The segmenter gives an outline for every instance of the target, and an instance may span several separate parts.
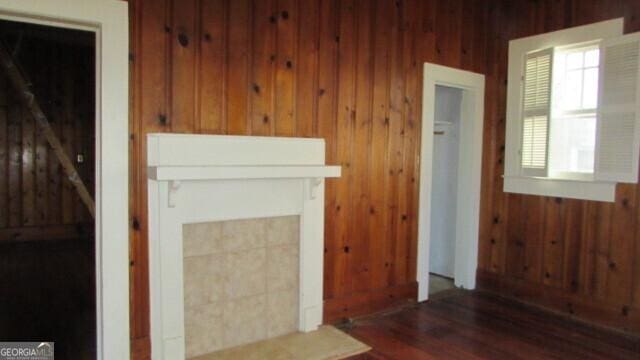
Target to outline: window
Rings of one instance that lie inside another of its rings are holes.
[[[504,189],[508,192],[608,201],[614,201],[616,182],[637,182],[640,147],[640,64],[640,33],[622,35],[623,19],[612,20],[511,41],[509,51],[509,73],[507,95],[507,129],[506,136]]]
[[[551,117],[549,148],[549,176],[554,178],[593,180],[595,156],[599,65],[600,61],[600,52],[598,44],[585,47],[555,48],[553,70]]]

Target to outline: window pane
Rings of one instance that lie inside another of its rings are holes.
[[[566,83],[564,85],[565,96],[564,97],[564,104],[561,105],[565,109],[577,109],[581,107],[582,99],[582,70],[572,70],[567,73],[566,79]]]
[[[580,51],[581,52],[572,52],[568,54],[567,59],[567,69],[578,69],[583,67],[583,55],[584,53]]]
[[[598,68],[593,68],[589,69],[586,69],[584,74],[583,99],[583,108],[588,109],[594,109],[597,107],[598,87]]]
[[[590,50],[585,53],[585,67],[595,67],[599,66],[599,49],[592,49],[594,50]]]
[[[552,126],[550,156],[551,173],[566,172],[594,173],[594,159],[596,128],[596,122],[595,115],[588,117],[569,117],[553,119]]]

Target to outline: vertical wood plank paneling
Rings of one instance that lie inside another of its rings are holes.
[[[580,282],[582,295],[594,293],[596,274],[595,268],[597,252],[596,245],[596,203],[589,201],[584,204],[584,206],[581,221],[581,225],[583,254],[580,266],[581,266],[581,278]]]
[[[134,310],[143,308],[145,294],[142,290],[143,286],[140,282],[141,276],[145,272],[140,270],[137,265],[144,264],[144,254],[141,254],[145,240],[144,234],[140,230],[143,225],[142,217],[145,212],[141,203],[143,196],[132,194],[138,194],[143,184],[141,172],[144,162],[140,144],[144,141],[142,131],[144,125],[142,107],[143,85],[141,64],[143,63],[142,50],[143,29],[145,25],[142,21],[143,3],[138,0],[129,1],[130,51],[129,63],[130,67],[130,95],[129,144],[130,148],[129,165],[129,236],[130,272],[129,276],[130,286],[129,305],[131,310],[130,319],[131,357],[135,359],[143,359],[147,353],[146,349],[141,352],[139,344],[141,339],[145,339],[148,333],[145,321],[148,311]]]
[[[593,295],[601,299],[606,298],[607,282],[609,271],[609,260],[611,237],[610,239],[612,213],[613,207],[609,204],[605,204],[599,203],[596,212],[596,248],[595,271],[594,291]]]
[[[636,217],[636,186],[625,184],[617,184],[616,199],[612,217],[611,233],[610,236],[612,240],[609,248],[609,273],[607,279],[607,297],[610,302],[621,305],[628,305],[631,301],[631,290],[633,285],[632,278],[633,272],[631,255],[634,249],[634,232],[629,230],[634,228]]]
[[[483,194],[481,228],[480,258],[481,278],[485,279],[484,272],[495,271],[495,278],[484,283],[497,285],[501,291],[592,320],[620,327],[633,327],[630,322],[637,307],[634,295],[638,262],[634,258],[637,247],[637,185],[618,185],[615,204],[562,199],[561,211],[553,199],[548,199],[540,206],[534,198],[521,203],[518,195],[504,195],[500,179],[502,163],[498,162],[495,168],[483,171]],[[498,148],[503,145],[503,111],[506,100],[503,91],[506,69],[503,65],[508,56],[503,51],[509,39],[625,16],[625,32],[640,30],[637,19],[640,14],[640,6],[637,2],[624,0],[596,1],[549,0],[536,2],[522,1],[502,1],[487,7],[489,13],[488,42],[486,47],[487,73],[487,95],[493,97],[486,102],[488,118],[493,129],[485,134],[485,160],[500,159]],[[523,277],[518,271],[516,264],[521,254],[510,244],[507,253],[508,264],[505,270],[494,269],[493,260],[495,250],[488,255],[496,239],[492,234],[496,227],[488,217],[500,212],[501,203],[498,198],[509,198],[508,212],[502,216],[509,222],[509,240],[512,245],[521,231],[526,238],[525,255],[527,267],[541,255],[543,263],[542,278],[532,274]],[[535,231],[531,230],[539,212],[544,214],[544,242],[538,244],[529,240],[535,239]],[[516,218],[524,213],[534,219],[527,219],[527,226],[520,230]],[[487,176],[495,179],[494,185],[486,181]]]
[[[169,57],[169,50],[168,43],[171,30],[167,17],[168,0],[158,1],[140,1],[140,38],[136,64],[139,70],[140,86],[142,94],[139,100],[141,109],[140,120],[143,128],[148,132],[154,132],[163,131],[169,120],[167,107],[168,87],[167,64]],[[145,138],[141,138],[139,143],[140,149],[144,149]],[[146,162],[146,154],[142,154],[143,158],[142,163]]]
[[[139,89],[140,114],[137,120],[141,130],[138,135],[137,149],[139,161],[137,174],[138,178],[137,184],[138,206],[132,213],[137,216],[136,221],[139,236],[132,245],[131,296],[132,308],[145,310],[132,311],[133,322],[130,336],[134,339],[149,337],[149,305],[147,220],[148,216],[146,209],[147,203],[146,186],[147,182],[146,169],[146,133],[167,131],[169,127],[169,85],[170,73],[168,68],[170,53],[169,41],[172,40],[170,23],[168,15],[171,4],[168,0],[152,1],[145,1],[139,0],[139,39],[135,62],[137,74],[140,80]]]
[[[63,173],[60,163],[56,156],[50,156],[48,164],[48,177],[50,182],[48,187],[49,205],[49,214],[50,212],[49,222],[53,224],[62,224],[62,196],[64,179],[62,175]],[[51,80],[46,91],[51,97],[51,99],[57,100],[62,81],[61,80],[62,75],[56,65],[59,61],[59,50],[53,47],[49,55],[52,61],[44,65],[46,70],[51,74]],[[44,105],[47,112],[52,118],[51,125],[52,129],[58,138],[62,138],[62,115],[59,107],[47,101]]]
[[[336,199],[336,224],[333,235],[333,239],[336,243],[335,265],[334,296],[341,297],[348,293],[351,279],[350,267],[351,259],[350,250],[353,242],[349,235],[349,223],[352,216],[354,207],[350,198],[351,189],[350,185],[353,181],[353,171],[351,167],[353,136],[355,116],[355,101],[356,27],[355,5],[353,0],[339,2],[340,8],[339,12],[338,61],[337,125],[336,133],[337,163],[342,166],[342,176],[337,186]]]
[[[415,50],[415,42],[412,36],[412,32],[415,25],[413,16],[415,13],[413,5],[417,3],[407,1],[401,4],[401,17],[402,21],[401,30],[403,42],[402,43],[402,75],[405,80],[403,85],[401,110],[403,114],[401,136],[403,140],[401,154],[402,159],[398,171],[398,210],[396,224],[397,228],[396,239],[402,239],[404,240],[395,242],[394,277],[396,283],[405,283],[407,278],[408,250],[408,245],[406,241],[409,229],[408,223],[409,203],[409,198],[407,197],[408,187],[407,179],[411,177],[408,167],[412,159],[410,155],[412,147],[409,138],[411,130],[410,125],[411,120],[410,115],[412,96],[412,92],[416,79],[412,77],[412,66],[414,62]]]
[[[373,48],[372,28],[375,24],[371,13],[376,10],[371,1],[359,1],[356,8],[357,21],[356,56],[356,94],[353,143],[354,152],[351,158],[350,167],[353,175],[351,179],[351,200],[353,208],[353,213],[350,217],[349,236],[352,242],[351,249],[350,273],[351,277],[351,290],[357,293],[370,288],[370,271],[369,267],[370,249],[368,245],[370,241],[369,224],[369,215],[371,206],[369,202],[369,178],[368,173],[371,139],[372,83],[372,72],[373,68],[372,55]]]
[[[323,137],[326,141],[328,163],[343,165],[343,177],[326,181],[325,236],[325,295],[328,312],[348,316],[367,307],[377,294],[414,284],[420,137],[422,62],[429,61],[486,74],[486,89],[479,268],[504,280],[517,279],[519,284],[551,289],[611,307],[620,295],[614,284],[630,284],[627,299],[640,303],[639,281],[609,269],[612,258],[626,270],[640,272],[638,262],[612,248],[622,244],[627,252],[639,251],[629,235],[614,229],[620,222],[613,217],[637,218],[637,210],[607,204],[564,200],[560,205],[553,199],[505,194],[503,188],[508,39],[624,15],[627,30],[639,28],[640,8],[630,0],[589,1],[557,0],[532,1],[486,1],[286,0],[191,0],[184,6],[174,1],[136,1],[133,20],[138,40],[134,43],[136,91],[132,116],[137,139],[131,165],[136,167],[136,200],[131,203],[139,225],[132,238],[132,305],[135,309],[132,322],[136,339],[148,338],[148,305],[146,217],[146,166],[144,137],[148,132],[168,130],[190,132]],[[177,38],[181,25],[191,33],[185,57]],[[16,129],[7,124],[7,136]]]
[[[21,196],[22,200],[22,224],[28,226],[36,224],[35,193],[35,124],[33,118],[28,115],[28,111],[22,106],[20,110],[22,136],[21,143],[22,147],[21,156],[22,180],[22,192]],[[69,204],[70,209],[72,204]],[[69,145],[71,142],[67,142]]]
[[[275,0],[254,0],[253,5],[252,62],[251,71],[252,75],[251,94],[251,134],[261,136],[273,134],[274,126],[274,107],[275,97],[273,97],[276,54],[276,28],[278,19],[276,11]]]
[[[390,36],[390,14],[392,14],[391,2],[378,0],[375,7],[374,44],[373,51],[375,57],[372,80],[373,79],[371,139],[371,147],[369,161],[369,175],[371,179],[370,188],[369,230],[370,271],[371,287],[377,289],[386,287],[388,279],[386,274],[390,265],[386,258],[389,240],[386,236],[385,230],[388,223],[388,210],[385,204],[387,193],[387,170],[388,166],[386,152],[388,144],[389,126],[389,108]]]
[[[83,59],[79,57],[74,59],[70,59],[72,65],[78,69],[82,69],[80,74],[77,73],[72,75],[74,85],[71,89],[71,93],[65,94],[65,98],[70,98],[73,104],[71,108],[73,133],[74,152],[69,155],[85,185],[93,198],[94,192],[91,185],[86,161],[79,162],[77,157],[80,155],[87,158],[86,160],[90,162],[90,157],[86,149],[87,145],[91,146],[95,145],[93,131],[89,126],[94,117],[89,117],[86,108],[92,105],[88,98],[84,98],[85,101],[79,101],[82,97],[81,91],[90,91],[91,85],[87,86],[88,80],[88,76],[82,76],[82,74],[90,73],[92,67],[83,65]],[[74,222],[93,221],[87,218],[86,207],[77,194],[74,187]]]
[[[525,199],[524,195],[513,195],[509,197],[509,212],[510,216],[507,221],[506,256],[505,272],[518,279],[523,279],[527,267],[525,260],[525,249],[524,251],[525,242],[524,237],[526,236],[525,229],[525,223],[526,213],[524,209]],[[495,216],[493,221],[495,225],[500,222],[500,218]]]
[[[493,171],[490,176],[493,195],[491,201],[494,208],[483,216],[489,216],[491,231],[489,240],[492,244],[491,265],[493,270],[500,272],[506,271],[506,263],[509,259],[508,249],[507,238],[507,222],[511,220],[510,211],[515,207],[510,204],[512,195],[502,192],[503,180],[501,175],[504,171],[505,123],[506,103],[498,102],[494,104],[489,104],[491,110],[489,122],[491,126],[489,138],[494,140],[489,142],[489,161]],[[487,71],[492,93],[497,97],[506,97],[507,46],[506,39],[509,35],[503,27],[504,14],[500,3],[493,5],[490,31],[491,37],[488,43]],[[520,238],[516,239],[516,247],[524,247],[522,235],[519,233]],[[522,276],[522,272],[517,272],[518,276]]]
[[[227,41],[226,27],[227,1],[221,0],[202,0],[199,14],[201,27],[200,36],[193,43],[200,47],[199,56],[197,57],[198,69],[197,75],[199,88],[198,97],[199,110],[197,115],[200,131],[204,133],[223,133],[226,127],[225,120],[225,82],[220,80],[225,78],[227,67],[225,62],[228,48]]]
[[[562,270],[564,250],[564,238],[561,229],[563,222],[564,208],[562,199],[556,198],[545,198],[545,212],[543,246],[543,270],[543,284],[558,287],[562,285]]]
[[[73,113],[73,105],[71,97],[62,94],[72,94],[75,85],[73,79],[69,77],[63,77],[59,86],[62,91],[57,93],[54,103],[61,103],[60,113],[62,125],[62,131],[60,140],[66,153],[71,154],[75,154],[75,147],[73,141],[74,136]],[[74,206],[76,198],[76,191],[72,184],[67,178],[63,178],[62,183],[62,221],[65,225],[73,223],[75,214]],[[59,54],[61,61],[65,62],[69,61],[70,54],[62,52]],[[58,65],[58,70],[62,71],[62,65]]]
[[[524,218],[525,224],[525,231],[524,235],[525,241],[524,247],[525,261],[525,278],[530,281],[534,281],[538,282],[542,281],[542,250],[544,223],[544,198],[530,196],[526,196],[524,206],[520,215]]]
[[[473,58],[473,49],[474,34],[469,29],[479,29],[481,28],[478,23],[481,19],[479,11],[481,10],[477,5],[478,1],[474,0],[472,1],[468,1],[460,4],[461,10],[461,21],[459,22],[460,32],[460,67],[466,70],[470,70],[474,67]]]
[[[462,41],[461,34],[463,1],[459,0],[438,0],[436,30],[437,62],[449,66],[459,68],[461,65],[461,57]],[[471,12],[467,8],[464,12]]]
[[[326,163],[337,163],[336,121],[337,87],[338,43],[338,14],[339,8],[336,0],[319,0],[319,27],[318,84],[313,93],[314,99],[317,99],[317,119],[318,137],[326,139]],[[337,225],[336,218],[341,210],[336,201],[336,191],[338,179],[327,179],[325,189],[325,238],[334,240],[325,242],[324,271],[324,291],[325,297],[332,298],[335,293],[336,258],[341,251],[339,242],[335,241],[334,232]],[[300,108],[298,114],[303,114],[305,110]],[[302,94],[297,99],[303,99]]]
[[[563,288],[570,293],[575,293],[583,287],[580,283],[580,274],[581,262],[585,251],[583,243],[583,228],[581,223],[586,203],[581,201],[570,199],[565,199],[565,215],[563,219],[564,227],[562,230],[562,235],[564,244],[563,265]]]
[[[275,79],[275,92],[273,96],[275,103],[275,115],[274,122],[276,136],[293,136],[296,132],[296,121],[295,106],[297,95],[295,87],[298,68],[297,48],[298,22],[298,2],[293,0],[277,0],[276,16],[277,16],[276,50]],[[313,72],[306,75],[313,79]],[[310,39],[312,43],[314,39]]]
[[[144,329],[140,324],[140,319],[146,312],[134,310],[140,308],[140,304],[134,300],[141,298],[135,280],[138,273],[135,262],[140,256],[137,252],[137,246],[140,242],[141,235],[138,227],[133,226],[134,222],[139,223],[140,213],[139,196],[133,195],[137,193],[141,182],[139,176],[140,157],[139,148],[141,124],[141,84],[139,63],[140,59],[140,45],[142,24],[140,21],[142,4],[137,0],[131,0],[129,4],[129,112],[129,178],[129,256],[131,266],[129,273],[129,299],[130,317],[129,321],[131,344],[130,354],[132,359],[141,359],[147,354],[140,354],[138,343],[137,339],[144,338]]]
[[[403,121],[404,87],[403,66],[404,62],[403,9],[403,3],[396,1],[392,14],[390,58],[390,78],[389,129],[389,142],[386,155],[388,164],[387,195],[385,202],[388,210],[385,233],[385,237],[389,239],[398,239],[399,222],[401,218],[399,205],[400,191],[400,175],[403,165],[404,127]],[[389,284],[396,284],[400,283],[396,277],[397,259],[397,241],[390,241],[385,251],[387,255],[385,262],[390,264],[387,275]]]
[[[170,69],[171,75],[171,113],[170,120],[172,132],[194,132],[196,124],[195,118],[196,102],[195,90],[200,79],[195,77],[196,50],[200,41],[196,34],[196,24],[199,17],[195,15],[198,11],[196,0],[172,0],[171,14],[172,18],[170,47],[171,51],[171,65]]]
[[[226,63],[228,67],[225,81],[227,90],[226,94],[227,112],[226,122],[227,124],[226,133],[240,135],[249,133],[248,126],[250,119],[248,111],[249,101],[249,80],[251,57],[252,9],[250,0],[234,0],[228,2],[227,30],[228,36],[228,53]]]
[[[396,279],[400,280],[402,284],[412,281],[415,277],[414,265],[417,247],[417,223],[418,199],[417,179],[419,178],[420,124],[422,114],[420,112],[420,102],[422,98],[422,67],[418,62],[418,55],[421,51],[423,42],[415,37],[418,32],[419,16],[418,8],[421,1],[408,1],[403,11],[403,16],[405,20],[403,69],[406,80],[405,84],[404,107],[405,118],[404,125],[404,138],[403,163],[400,178],[400,192],[402,196],[400,203],[400,215],[398,237],[398,244],[396,256]]]
[[[497,246],[496,238],[492,238],[491,233],[493,228],[490,219],[494,216],[493,211],[493,201],[495,189],[492,185],[494,178],[494,163],[493,156],[495,152],[495,142],[485,140],[491,139],[493,127],[495,102],[485,101],[483,131],[483,146],[481,176],[480,207],[480,212],[484,216],[480,216],[479,223],[478,266],[478,268],[490,272],[494,272],[498,271],[498,266],[492,262],[492,256]],[[493,93],[495,84],[493,66],[490,66],[486,58],[481,61],[485,70],[485,90],[486,94]],[[492,17],[495,12],[493,6],[488,6],[485,10],[486,28],[483,30],[488,33],[492,23],[491,21]],[[492,43],[491,38],[486,44],[486,49],[487,59],[492,53],[489,48]],[[493,216],[486,216],[490,212]]]
[[[35,224],[40,225],[48,224],[48,214],[49,210],[48,197],[48,157],[49,146],[45,138],[38,127],[35,131],[35,158],[36,164],[35,168],[36,186],[36,215]],[[36,67],[38,73],[32,74],[33,78],[42,79],[47,78],[45,67]],[[42,91],[41,98],[50,99],[50,94]],[[42,86],[40,83],[38,89],[46,90],[49,86]],[[74,139],[75,143],[79,139]],[[52,152],[51,156],[56,156]],[[51,123],[52,118],[49,122]]]
[[[8,111],[8,122],[7,127],[9,163],[8,173],[9,187],[8,205],[9,213],[9,227],[19,227],[22,223],[22,210],[21,187],[21,152],[22,148],[21,143],[21,110],[12,91],[8,91],[7,94],[9,108]]]
[[[318,128],[318,106],[317,96],[319,85],[319,73],[320,35],[319,30],[321,18],[321,9],[322,1],[318,0],[297,1],[298,10],[297,33],[296,45],[297,49],[296,53],[297,61],[295,65],[296,70],[295,83],[295,114],[296,136],[303,137],[313,137]]]

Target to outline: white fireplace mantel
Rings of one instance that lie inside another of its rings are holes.
[[[147,140],[149,208],[149,221],[152,359],[181,359],[185,357],[182,226],[191,223],[295,215],[300,215],[300,258],[299,331],[314,331],[322,322],[322,296],[324,237],[324,177],[340,177],[340,166],[325,166],[325,145],[323,139],[173,134],[149,134]]]

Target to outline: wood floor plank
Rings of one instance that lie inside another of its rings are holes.
[[[454,290],[445,296],[393,313],[356,320],[353,327],[347,331],[356,338],[372,347],[370,352],[351,359],[569,359],[640,359],[640,338],[586,325],[541,309],[485,292]]]

